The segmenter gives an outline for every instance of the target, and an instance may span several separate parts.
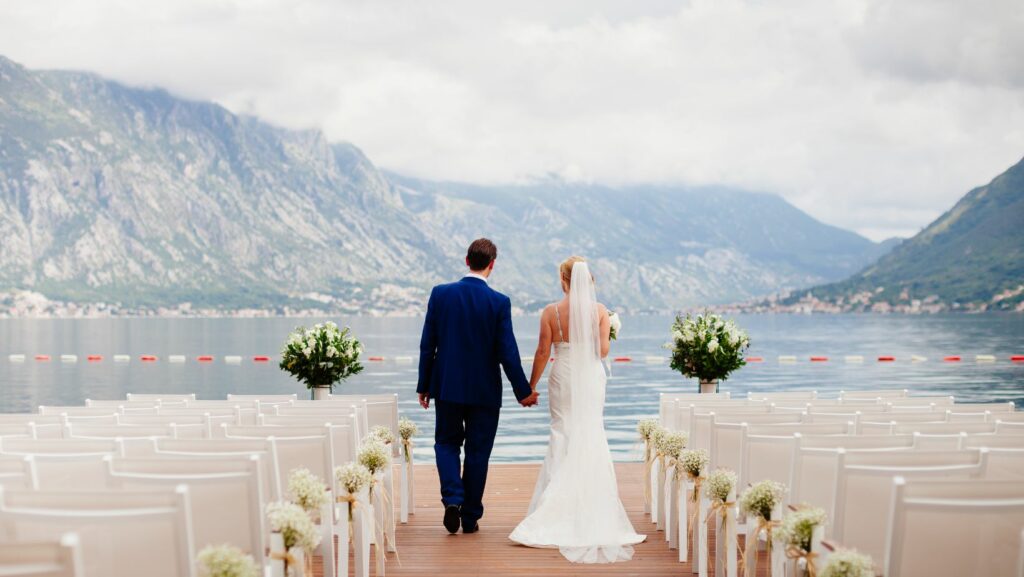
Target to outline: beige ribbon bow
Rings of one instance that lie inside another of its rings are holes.
[[[817,577],[817,569],[815,564],[815,560],[818,556],[817,553],[806,551],[802,548],[791,545],[787,547],[785,554],[787,558],[795,560],[798,562],[801,558],[805,561],[807,570],[807,577]]]
[[[297,564],[297,560],[293,554],[289,551],[281,552],[272,551],[270,554],[270,558],[276,560],[283,560],[285,565],[285,575],[287,576],[289,566],[294,566]],[[303,577],[312,577],[312,567],[311,558],[308,554],[304,556],[304,561],[302,569],[302,573]]]
[[[717,511],[720,515],[720,519],[723,524],[727,522],[728,511],[737,504],[735,502],[716,500],[711,503],[705,522],[710,527],[711,522]],[[708,548],[706,561],[707,567],[711,568],[711,553],[710,548]]]

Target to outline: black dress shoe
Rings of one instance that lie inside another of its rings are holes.
[[[450,534],[454,534],[458,532],[460,525],[460,507],[456,505],[448,505],[445,509],[443,524]]]
[[[472,522],[470,524],[463,522],[463,534],[471,534],[476,532],[479,530],[479,526],[478,522]]]

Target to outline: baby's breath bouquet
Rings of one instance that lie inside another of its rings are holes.
[[[822,508],[808,507],[803,507],[787,515],[783,519],[779,528],[779,539],[787,546],[797,548],[805,552],[810,552],[812,538],[815,528],[823,524],[827,518],[825,512]]]
[[[665,431],[657,437],[657,442],[656,449],[659,454],[674,460],[679,458],[687,443],[687,434],[680,432]]]
[[[743,353],[749,346],[749,336],[731,320],[725,320],[716,314],[704,313],[695,316],[688,314],[684,317],[677,316],[672,326],[672,342],[666,346],[672,353],[670,367],[688,378],[698,378],[703,384],[727,379],[730,373],[746,364]]]
[[[730,492],[734,489],[737,479],[736,473],[731,470],[723,468],[719,468],[710,474],[704,484],[708,499],[714,502],[726,502],[729,496]]]
[[[288,490],[293,502],[312,515],[319,511],[323,506],[329,502],[327,487],[321,479],[305,468],[299,468],[290,472],[288,484]]]
[[[364,466],[370,471],[371,475],[376,475],[377,472],[383,470],[389,463],[389,452],[385,444],[381,442],[378,438],[371,436],[366,439],[362,444],[359,450],[357,457],[358,462]]]
[[[341,329],[334,323],[329,321],[309,328],[299,327],[291,333],[282,350],[282,358],[279,367],[295,377],[309,388],[323,387],[332,389],[339,382],[361,372],[363,368],[359,361],[363,346],[351,333],[348,328]]]
[[[300,506],[288,502],[280,501],[267,504],[267,517],[272,531],[281,532],[285,548],[287,550],[297,547],[309,553],[319,545],[321,537],[310,516]]]
[[[343,501],[348,503],[348,514],[350,523],[353,519],[353,511],[355,507],[356,499],[356,495],[365,487],[369,487],[373,480],[372,474],[368,468],[361,463],[351,462],[335,468],[335,477],[338,484],[346,491],[347,495],[338,497],[340,503]]]
[[[196,560],[199,566],[199,576],[204,577],[258,577],[262,574],[252,556],[245,554],[238,548],[227,545],[207,546],[196,555]]]
[[[382,425],[377,425],[371,429],[370,436],[378,440],[385,445],[390,444],[395,440],[394,434],[389,427]]]
[[[748,487],[739,498],[740,511],[756,519],[758,523],[752,537],[747,544],[747,552],[748,558],[752,552],[756,552],[756,545],[759,535],[763,532],[766,538],[766,544],[770,560],[773,543],[773,527],[772,510],[780,503],[786,488],[780,483],[770,480],[763,480]]]
[[[828,559],[819,575],[821,577],[874,577],[875,575],[872,558],[868,556],[849,549],[840,549],[829,555]]]
[[[682,472],[692,479],[699,477],[709,462],[709,457],[707,451],[700,449],[683,451],[679,461]]]
[[[401,437],[404,456],[407,463],[412,463],[412,440],[418,432],[418,426],[408,418],[402,417],[399,421],[399,436]]]
[[[651,488],[651,471],[655,456],[653,449],[654,442],[652,438],[658,430],[662,428],[657,418],[648,418],[639,420],[637,427],[638,433],[644,444],[644,498],[645,512],[649,512],[652,501]]]

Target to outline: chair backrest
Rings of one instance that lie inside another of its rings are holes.
[[[904,389],[877,389],[873,390],[869,389],[867,390],[852,390],[848,391],[844,390],[839,392],[839,398],[844,400],[849,399],[871,399],[908,397],[908,390]]]
[[[126,397],[128,401],[155,401],[160,402],[167,401],[171,402],[190,401],[195,401],[196,397],[194,393],[186,394],[148,393],[128,393]]]
[[[265,498],[261,484],[260,457],[253,455],[243,459],[106,459],[109,486],[118,489],[169,490],[180,484],[189,486],[194,532],[194,547],[197,552],[210,545],[230,544],[253,556],[259,566],[263,564],[264,548],[268,543],[269,533],[265,531],[263,509],[269,501]]]
[[[37,407],[39,415],[60,415],[65,414],[71,416],[108,416],[118,414],[119,412],[118,408],[112,407],[96,407],[74,406],[41,406]]]
[[[194,400],[186,402],[185,408],[194,409],[214,409],[233,408],[257,410],[260,406],[260,401],[256,400]]]
[[[70,424],[65,427],[65,436],[69,438],[104,439],[155,437],[177,438],[179,427],[172,425],[90,425]]]
[[[38,425],[49,424],[63,424],[64,420],[60,414],[52,414],[46,415],[31,413],[0,413],[0,423],[5,424],[26,424],[32,422]]]
[[[893,478],[899,476],[925,479],[960,478],[978,477],[985,471],[980,451],[934,452],[878,453],[870,456],[863,453],[841,455],[839,472],[836,479],[834,500],[832,510],[833,529],[832,537],[837,541],[871,555],[875,559],[883,559]],[[852,461],[865,464],[845,464]]]
[[[1024,448],[986,447],[984,451],[985,459],[985,468],[984,475],[985,479],[995,480],[1012,479],[1024,482]]]
[[[956,399],[952,396],[908,396],[906,397],[887,398],[886,402],[894,406],[920,406],[932,404],[937,405],[953,405]]]
[[[1024,448],[1024,436],[1014,435],[978,434],[968,434],[963,436],[962,448]]]
[[[839,460],[841,454],[898,452],[904,454],[913,450],[913,438],[908,435],[893,437],[892,443],[884,443],[872,437],[846,436],[836,436],[830,440],[820,437],[805,437],[796,434],[796,443],[791,461],[791,470],[788,483],[790,504],[806,503],[825,509],[831,519],[836,480],[839,473]],[[838,441],[849,444],[849,448],[844,448]]]
[[[1021,530],[1024,525],[1024,484],[1016,482],[944,480],[927,482],[897,477],[893,481],[886,547],[883,566],[886,577],[911,577],[919,575],[1019,575],[1024,566],[1019,553]]]
[[[79,539],[76,533],[67,533],[55,539],[28,542],[17,540],[0,544],[0,575],[7,577],[85,577]]]
[[[730,400],[731,396],[731,392],[724,392],[720,393],[708,393],[704,394],[696,393],[661,393],[659,397],[659,421],[662,425],[672,430],[681,430],[681,426],[675,422],[676,414],[677,401],[699,403],[712,401],[721,402]]]
[[[61,414],[63,425],[72,424],[107,425],[117,425],[119,422],[120,414],[100,415],[73,415]]]
[[[77,454],[88,453],[97,454],[101,453],[110,454],[116,454],[122,452],[121,444],[115,439],[11,439],[0,438],[0,453],[7,454],[27,455],[44,454]]]
[[[939,412],[927,411],[929,412],[907,413],[898,413],[888,412],[881,414],[863,414],[860,422],[863,423],[899,424],[914,423],[943,423],[948,422],[948,414],[945,412]]]
[[[995,403],[959,403],[949,408],[953,413],[976,413],[980,412],[1003,413],[1013,413],[1015,410],[1015,404],[1012,402],[999,402]]]
[[[711,450],[711,442],[712,423],[738,425],[742,423],[753,424],[794,423],[802,422],[803,413],[774,414],[760,411],[752,413],[745,411],[734,411],[730,410],[725,412],[693,413],[689,416],[689,428],[682,430],[688,434],[690,448],[695,448]],[[734,432],[735,447],[738,452],[738,429],[733,428]]]
[[[995,420],[991,412],[963,413],[954,412],[954,407],[948,407],[946,412],[947,422],[982,422],[991,420]],[[1000,420],[1015,414],[1009,413],[999,413]]]
[[[843,414],[852,415],[856,413],[867,415],[890,412],[890,407],[883,404],[873,404],[869,405],[811,405],[807,408],[807,412],[811,414]]]
[[[816,400],[818,395],[817,391],[797,391],[775,392],[748,392],[747,399],[750,400],[775,402],[790,401],[803,401],[808,402]]]
[[[230,393],[225,396],[228,401],[242,400],[246,401],[275,402],[285,402],[297,400],[297,394],[230,394]]]
[[[158,458],[207,460],[216,459],[243,459],[254,455],[260,457],[261,484],[268,499],[272,501],[285,499],[284,488],[280,483],[282,475],[278,472],[272,453],[274,448],[267,439],[225,439],[203,440],[180,440],[156,439],[153,453],[149,457]]]
[[[120,413],[122,408],[156,408],[160,406],[161,402],[153,400],[139,401],[129,401],[122,399],[111,400],[107,399],[87,399],[85,401],[85,407],[101,407],[113,409]]]
[[[25,457],[30,473],[31,484],[34,489],[41,490],[103,490],[108,489],[105,460],[110,454],[93,454],[60,455],[46,454],[29,455]]]
[[[1024,422],[1003,421],[997,417],[995,433],[1001,435],[1024,435]]]
[[[0,524],[20,539],[31,540],[56,539],[68,532],[76,532],[81,540],[82,558],[86,574],[108,577],[137,577],[142,567],[147,577],[192,577],[195,573],[188,489],[179,485],[172,491],[146,492],[94,492],[72,491],[65,492],[0,490]]]
[[[13,489],[32,489],[31,468],[27,456],[13,455],[0,455],[0,486],[7,487]]]

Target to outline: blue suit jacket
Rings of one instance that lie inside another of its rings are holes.
[[[457,282],[434,287],[430,297],[420,345],[418,393],[429,393],[431,398],[448,402],[497,408],[501,406],[502,386],[499,364],[503,367],[517,399],[521,400],[532,393],[523,370],[511,320],[511,303],[508,297],[492,289],[481,279],[467,277]]]

